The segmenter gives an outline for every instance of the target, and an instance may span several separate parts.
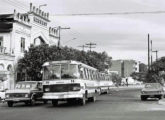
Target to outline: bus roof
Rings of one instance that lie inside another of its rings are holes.
[[[72,60],[63,60],[59,61],[54,61],[46,62],[42,65],[44,66],[48,66],[52,64],[75,64],[83,66],[83,67],[91,69],[95,71],[98,70],[96,68],[92,67],[81,62],[76,61]]]

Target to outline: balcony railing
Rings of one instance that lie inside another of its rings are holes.
[[[5,54],[6,53],[5,50],[6,52],[6,47],[4,47],[0,46],[0,54]]]

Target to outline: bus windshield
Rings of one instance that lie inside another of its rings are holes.
[[[56,64],[54,65],[45,66],[44,69],[44,78],[42,79],[46,80],[61,79],[75,79],[80,77],[79,71],[78,69],[78,65],[74,64]]]

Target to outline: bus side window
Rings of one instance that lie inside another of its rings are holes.
[[[80,78],[83,79],[84,79],[84,69],[81,67],[79,67]]]
[[[86,69],[87,77],[88,81],[89,80],[89,76],[88,69]]]
[[[92,81],[93,79],[93,73],[91,69],[90,71],[90,77]]]
[[[88,79],[87,73],[87,69],[85,68],[84,67],[85,79]]]

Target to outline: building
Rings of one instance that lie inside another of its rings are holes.
[[[112,60],[112,64],[109,71],[112,72],[110,71],[114,72],[115,70],[116,74],[117,72],[120,77],[122,73],[121,67],[122,69],[121,65],[122,67],[122,61],[120,60]]]
[[[44,44],[53,45],[57,45],[58,41],[58,30],[54,28],[49,26],[50,21],[49,18],[49,13],[47,13],[34,6],[30,2],[30,10],[25,13],[20,13],[15,10],[12,14],[1,14],[0,17],[0,84],[4,84],[4,88],[8,89],[12,89],[14,86],[15,81],[17,77],[17,64],[18,60],[24,56],[24,51],[27,50],[28,52],[28,48],[32,45],[39,45]]]
[[[134,60],[112,60],[112,65],[110,69],[110,71],[117,71],[119,76],[124,77],[122,78],[126,77],[130,77],[130,75],[134,72],[139,72],[139,62],[138,62]]]

